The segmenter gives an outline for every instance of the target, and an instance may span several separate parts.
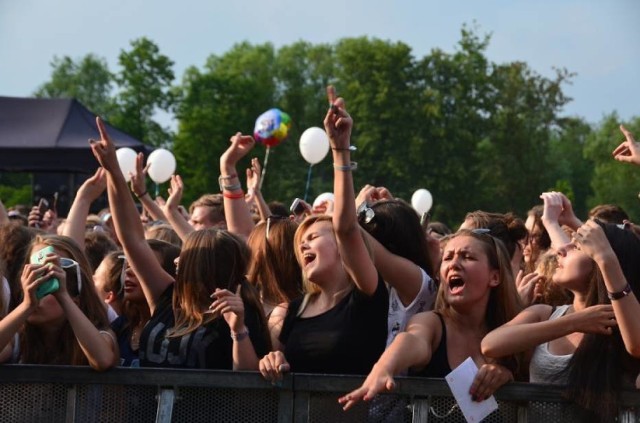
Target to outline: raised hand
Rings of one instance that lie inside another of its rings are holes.
[[[139,152],[136,158],[136,170],[135,174],[130,172],[131,182],[131,189],[138,198],[147,191],[146,186],[146,177],[150,164],[148,162],[146,166],[143,166],[144,160],[144,154]]]
[[[108,172],[120,171],[119,163],[117,159],[115,146],[111,140],[107,132],[101,117],[96,117],[96,122],[101,139],[97,140],[90,139],[89,142],[94,155],[102,167]]]
[[[537,288],[543,277],[535,272],[524,275],[521,269],[516,276],[516,286],[520,297],[524,305],[528,306],[533,303],[535,299],[537,293],[539,296],[539,291]]]
[[[78,190],[77,195],[79,197],[81,197],[91,202],[95,201],[106,189],[107,182],[106,181],[106,174],[104,169],[101,167],[97,169],[94,175],[85,181]]]
[[[572,239],[573,243],[594,260],[597,262],[599,259],[608,257],[615,256],[611,246],[601,226],[593,220],[589,220],[574,232]]]
[[[350,140],[353,123],[351,116],[346,112],[344,99],[335,97],[335,91],[333,87],[329,85],[327,92],[330,107],[324,119],[324,126],[330,141],[331,147],[335,149],[348,149],[350,146]]]
[[[166,201],[164,205],[164,210],[177,210],[180,205],[183,193],[184,187],[183,181],[179,175],[172,175],[170,181],[169,196]]]
[[[255,141],[251,135],[244,135],[239,132],[230,138],[231,144],[221,157],[220,164],[224,163],[227,165],[235,166],[238,161],[248,154],[255,145]]]
[[[479,402],[487,399],[500,387],[506,383],[513,380],[513,376],[512,372],[503,366],[496,364],[483,364],[479,369],[470,388],[469,392],[473,400]]]
[[[256,193],[260,191],[261,170],[261,166],[258,158],[253,158],[251,161],[251,167],[246,170],[247,188],[247,192],[249,196],[248,201],[252,200]]]
[[[626,129],[623,125],[620,125],[620,129],[625,137],[625,141],[620,144],[613,150],[612,154],[615,159],[622,162],[632,163],[636,165],[640,165],[640,144],[637,142],[635,140],[632,133]]]
[[[559,222],[559,218],[563,211],[563,194],[556,192],[545,192],[540,195],[540,198],[544,201],[544,206],[542,218],[548,221],[553,222]]]

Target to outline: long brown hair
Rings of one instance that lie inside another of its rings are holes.
[[[104,330],[109,327],[106,309],[105,305],[98,296],[94,286],[90,264],[85,255],[73,239],[64,236],[46,235],[38,235],[33,239],[28,252],[36,245],[41,244],[54,247],[57,251],[67,255],[79,264],[81,279],[81,289],[79,293],[76,281],[76,273],[78,268],[65,269],[67,276],[67,290],[80,309],[94,326],[100,330]],[[27,322],[24,326],[20,344],[21,362],[29,364],[53,364],[88,365],[88,361],[77,340],[69,321],[65,320],[59,335],[59,341],[53,346],[45,346],[43,340],[42,329]]]
[[[241,294],[244,303],[254,307],[260,317],[265,339],[269,339],[266,323],[257,292],[250,284],[246,283],[245,275],[250,254],[247,245],[237,236],[224,230],[210,228],[190,233],[184,242],[179,261],[179,267],[175,283],[173,298],[173,308],[175,316],[175,326],[167,332],[167,337],[180,337],[195,331],[199,326],[211,322],[215,317],[203,313],[212,302],[210,295],[218,288],[235,292],[239,284],[242,284]]]
[[[482,233],[471,230],[462,229],[450,237],[448,241],[456,237],[467,236],[480,241],[489,264],[490,268],[499,272],[499,282],[497,286],[491,288],[485,314],[485,321],[488,332],[508,322],[516,316],[522,309],[521,301],[516,289],[510,262],[508,251],[500,239],[494,237],[487,233]],[[444,284],[440,284],[435,306],[435,310],[446,315],[450,313],[450,306],[447,302],[444,293]],[[501,358],[500,362],[515,373],[520,371],[521,356]]]
[[[250,234],[247,242],[252,254],[246,279],[257,288],[260,293],[263,302],[276,305],[285,302],[289,302],[302,294],[302,273],[300,265],[297,260],[293,243],[295,233],[298,225],[288,218],[278,219],[271,218],[268,239],[266,233],[267,222],[262,222],[256,225]]]

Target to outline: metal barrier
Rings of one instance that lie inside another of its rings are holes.
[[[359,386],[363,377],[295,374],[287,375],[276,387],[265,381],[258,373],[169,369],[140,369],[118,368],[100,374],[88,368],[64,366],[0,365],[0,422],[83,422],[190,422],[358,422],[362,421],[423,422],[465,422],[464,418],[457,408],[445,381],[437,379],[397,378],[397,390],[392,394],[381,395],[368,403],[361,403],[344,413],[336,400],[339,396]],[[484,422],[560,422],[587,421],[573,405],[562,400],[560,387],[512,382],[495,393],[500,408],[488,417]],[[621,406],[618,421],[627,423],[640,422],[640,391],[623,391],[621,395]]]

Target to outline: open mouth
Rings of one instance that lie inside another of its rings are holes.
[[[316,255],[311,253],[306,253],[303,255],[303,259],[304,267],[305,267],[316,259]]]
[[[449,289],[452,294],[458,294],[462,292],[464,287],[464,281],[461,277],[454,276],[450,278],[448,283]]]

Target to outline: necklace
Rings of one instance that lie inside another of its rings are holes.
[[[140,327],[138,326],[134,328],[133,328],[131,333],[130,342],[130,343],[132,350],[137,351],[139,348],[140,336],[139,338],[140,332]]]

